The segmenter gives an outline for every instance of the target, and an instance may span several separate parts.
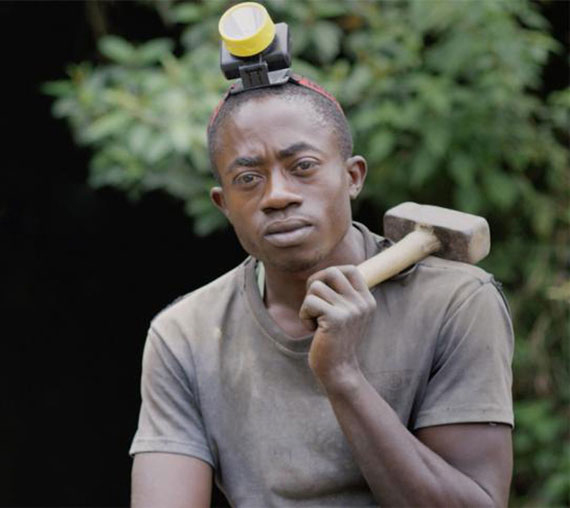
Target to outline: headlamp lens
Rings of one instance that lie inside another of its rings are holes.
[[[268,47],[274,39],[275,33],[275,26],[264,6],[254,2],[244,2],[236,5],[226,11],[220,20],[219,25],[219,31],[226,47],[231,54],[240,57],[248,57],[260,53]]]

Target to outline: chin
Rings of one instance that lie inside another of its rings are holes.
[[[296,256],[292,255],[274,256],[268,255],[259,257],[264,264],[283,272],[295,273],[313,271],[323,260],[325,256],[322,253],[318,252],[310,256]]]

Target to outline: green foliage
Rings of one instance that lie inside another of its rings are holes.
[[[71,66],[68,71],[70,79],[46,84],[43,90],[57,97],[53,110],[54,116],[66,118],[70,122],[77,143],[92,146],[94,155],[91,162],[90,183],[97,187],[109,185],[123,190],[135,198],[146,192],[160,189],[184,201],[188,213],[196,218],[195,227],[198,233],[206,234],[225,225],[225,219],[209,205],[204,206],[210,187],[215,183],[209,170],[205,128],[210,115],[226,86],[225,80],[213,62],[217,62],[218,54],[214,17],[208,31],[204,31],[211,39],[210,44],[195,44],[192,29],[186,32],[184,38],[190,45],[182,57],[173,55],[174,42],[168,39],[156,39],[137,46],[117,36],[106,36],[99,40],[99,51],[110,61],[105,66],[93,67],[89,62]]]
[[[295,71],[317,80],[339,98],[351,122],[358,152],[367,156],[370,174],[360,203],[379,212],[406,199],[447,206],[487,216],[494,236],[492,255],[482,264],[503,281],[511,304],[517,341],[514,390],[516,405],[514,505],[565,505],[570,500],[569,389],[570,222],[568,136],[569,88],[541,98],[541,74],[550,54],[561,50],[535,4],[527,1],[461,1],[266,0],[273,19],[288,22],[292,33]],[[135,197],[158,188],[182,200],[199,234],[208,234],[225,223],[223,217],[210,206],[207,192],[212,183],[206,151],[205,125],[227,84],[218,68],[217,21],[230,2],[219,0],[192,2],[146,0],[146,4],[156,8],[167,25],[182,27],[180,40],[159,39],[136,45],[111,34],[98,41],[101,54],[109,61],[104,65],[78,64],[69,68],[69,79],[45,85],[45,91],[55,96],[54,115],[68,120],[77,142],[92,147],[91,184],[116,186]]]

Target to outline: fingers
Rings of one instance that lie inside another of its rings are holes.
[[[320,285],[315,285],[316,282],[320,282],[332,289],[338,294],[348,296],[357,293],[364,295],[370,295],[367,285],[362,275],[356,266],[352,265],[342,265],[328,268],[315,273],[307,281],[307,291],[310,292],[312,288],[322,289]]]
[[[354,298],[358,295],[368,301],[373,299],[362,275],[356,266],[352,265],[345,265],[341,266],[333,266],[315,273],[307,279],[307,293],[313,293],[318,294],[330,303],[335,303],[334,298],[328,289],[332,289],[335,293],[344,297]]]
[[[364,311],[375,305],[374,299],[370,293],[362,276],[356,267],[352,265],[330,267],[315,273],[307,280],[307,295],[300,312],[301,319],[316,318],[323,314],[330,313],[342,307],[351,309]]]
[[[313,295],[321,299],[330,304],[334,305],[340,303],[345,295],[348,295],[354,291],[347,280],[337,281],[334,283],[328,283],[317,279],[312,282],[308,288],[307,295]]]
[[[321,298],[314,294],[308,294],[305,298],[300,310],[299,315],[301,319],[306,320],[313,320],[323,315],[332,313],[334,311],[334,307],[332,305]]]

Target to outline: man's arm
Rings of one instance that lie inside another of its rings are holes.
[[[163,453],[140,453],[135,456],[132,471],[131,508],[188,508],[209,508],[212,488],[212,469],[208,464],[198,459],[183,455]]]
[[[512,467],[511,430],[507,425],[473,424],[458,424],[429,427],[419,430],[415,436],[404,427],[393,410],[363,377],[350,383],[335,383],[335,388],[326,387],[330,402],[341,427],[351,446],[353,454],[377,501],[386,506],[507,506]]]
[[[359,368],[355,347],[365,332],[376,305],[356,267],[333,267],[314,274],[308,281],[308,292],[300,312],[301,318],[317,320],[317,327],[309,356],[309,366],[326,391],[337,419],[353,451],[354,456],[376,499],[380,504],[390,506],[506,506],[512,470],[511,430],[507,425],[471,424],[440,425],[421,429],[414,435],[406,429],[390,406],[367,380]]]
[[[167,334],[168,325],[155,320],[150,328],[144,350],[141,383],[142,401],[138,427],[130,452],[133,456],[131,504],[134,508],[150,507],[180,507],[184,506],[209,507],[212,485],[213,458],[210,453],[194,385],[191,381],[193,374],[185,370],[177,354],[185,338],[174,333]],[[162,335],[160,329],[166,330]],[[164,339],[168,334],[169,340]]]
[[[445,460],[449,464],[461,471],[476,482],[493,500],[495,506],[507,506],[513,466],[512,437],[512,431],[510,426],[503,424],[490,424],[459,424],[428,427],[419,430],[415,433],[419,440]]]

